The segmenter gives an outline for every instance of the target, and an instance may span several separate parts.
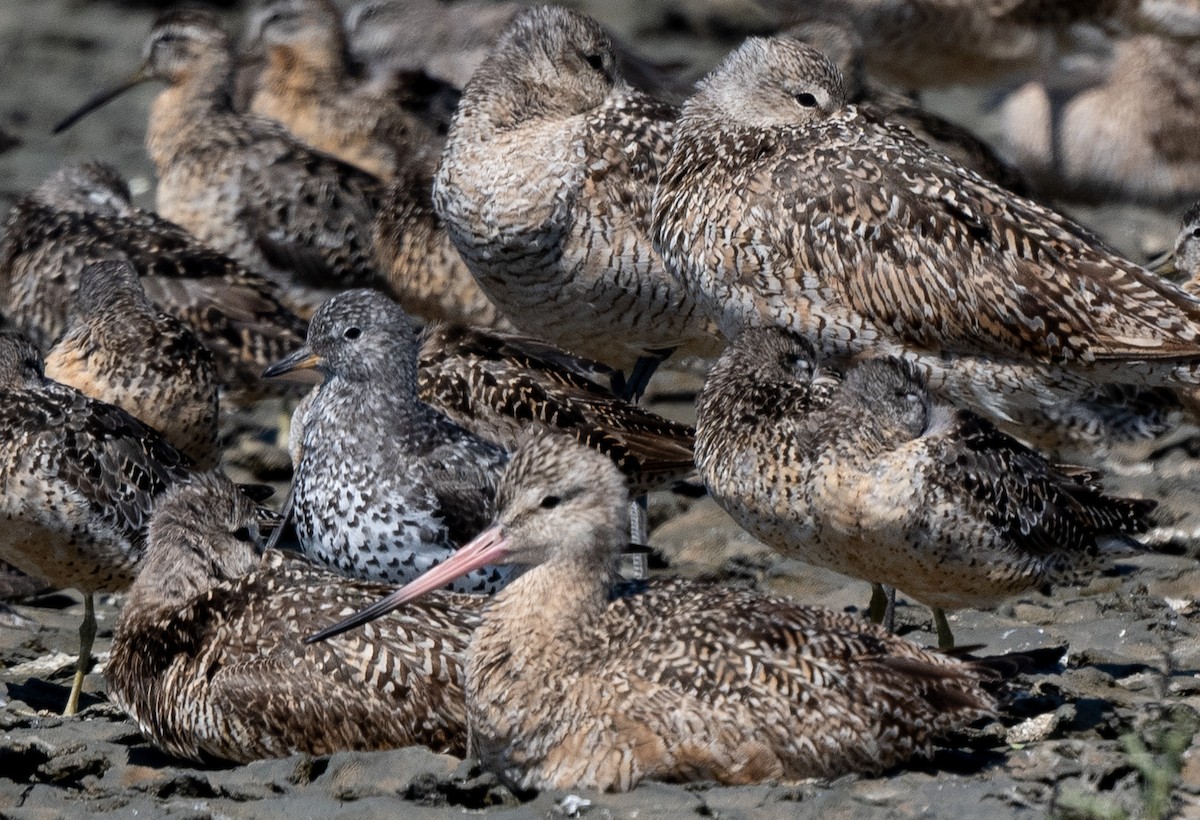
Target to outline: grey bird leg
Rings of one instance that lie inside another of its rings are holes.
[[[94,595],[90,593],[84,595],[85,614],[79,630],[80,640],[80,651],[72,687],[63,715],[69,716],[77,713],[79,700],[85,678],[91,663],[91,657],[94,640],[97,630],[97,625],[94,609]]]
[[[647,509],[647,495],[642,495],[630,501],[630,541],[634,544],[642,545],[647,543],[648,516]],[[631,580],[645,580],[648,576],[648,560],[646,555],[641,553],[634,553],[625,555],[625,564],[630,565],[631,571],[627,577]]]
[[[648,350],[638,358],[621,392],[621,398],[636,404],[644,393],[650,379],[656,371],[659,365],[673,353],[674,348],[667,348],[658,350]]]
[[[895,588],[873,583],[871,599],[869,604],[868,613],[872,622],[883,625],[890,632],[894,632],[895,620],[896,593]]]
[[[266,550],[274,549],[281,537],[293,512],[294,496],[295,487],[294,482],[289,486],[287,495],[284,500],[280,513],[281,519],[277,527],[271,534],[264,548]]]
[[[945,611],[939,608],[931,608],[934,623],[938,640],[939,649],[946,650],[954,648],[954,639],[946,617]]]

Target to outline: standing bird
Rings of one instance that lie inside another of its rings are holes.
[[[409,580],[452,554],[457,546],[491,519],[496,478],[508,455],[499,447],[472,434],[417,398],[417,339],[405,311],[381,293],[357,289],[336,296],[320,308],[311,321],[307,344],[267,370],[265,376],[277,376],[299,369],[317,369],[325,379],[297,410],[292,425],[300,458],[293,477],[293,508],[299,542],[308,556],[346,575],[394,583]],[[493,591],[507,578],[508,570],[481,570],[457,586],[464,591]]]
[[[268,62],[257,80],[248,110],[281,123],[300,141],[384,179],[392,179],[407,164],[434,166],[441,148],[441,140],[433,129],[399,106],[399,102],[351,79],[347,51],[340,13],[330,0],[273,0],[255,13],[250,19],[248,41],[265,45]]]
[[[103,163],[89,162],[63,166],[17,203],[8,216],[0,249],[0,309],[17,328],[45,350],[66,331],[69,306],[73,304],[83,266],[101,259],[122,258],[135,268],[153,305],[187,324],[213,355],[220,383],[238,393],[254,394],[264,389],[262,368],[302,342],[307,325],[287,307],[279,286],[247,270],[233,259],[206,246],[177,225],[134,206],[127,185],[115,169]]]
[[[689,354],[714,355],[720,347],[713,327],[698,315],[688,295],[667,273],[649,241],[650,202],[670,147],[675,108],[632,89],[616,72],[612,42],[597,23],[581,15],[558,7],[539,7],[519,12],[465,89],[435,181],[433,205],[483,290],[517,328],[575,353],[628,371],[640,359],[644,365],[629,386],[636,394],[656,362],[673,349]]]
[[[333,288],[378,283],[371,248],[371,230],[383,183],[378,178],[302,144],[275,121],[235,112],[231,103],[233,59],[231,41],[212,14],[198,10],[174,10],[158,16],[147,39],[142,66],[120,86],[96,95],[56,127],[59,132],[129,88],[153,79],[167,83],[152,105],[145,144],[158,173],[157,210],[165,218],[177,223],[206,243],[257,271],[274,276],[287,287],[290,301],[311,307]]]
[[[822,357],[839,363],[864,354],[901,356],[913,363],[940,395],[1019,429],[1019,421],[1042,417],[1110,382],[1154,387],[1177,380],[1195,383],[1200,359],[1200,302],[1110,251],[1086,230],[1051,210],[997,187],[845,99],[842,76],[821,53],[791,38],[750,38],[705,79],[683,109],[670,162],[655,197],[654,237],[666,263],[732,338],[746,325],[775,325],[812,337]]]
[[[71,715],[76,710],[96,631],[93,597],[95,592],[123,590],[131,583],[144,550],[146,523],[156,497],[171,485],[188,480],[193,474],[184,457],[152,430],[122,410],[44,378],[42,359],[33,345],[19,335],[0,333],[0,428],[6,432],[0,440],[0,554],[0,559],[58,587],[74,587],[84,593],[85,617],[80,629],[81,652],[66,712]]]
[[[747,329],[726,351],[711,372],[698,401],[697,464],[712,496],[747,531],[778,551],[877,585],[889,585],[933,608],[940,646],[953,646],[943,609],[992,607],[1017,594],[1087,577],[1118,558],[1142,550],[1132,536],[1149,529],[1147,517],[1155,502],[1106,497],[1090,475],[1054,465],[971,412],[935,403],[913,366],[893,358],[867,360],[850,371],[843,380],[819,370],[815,348],[805,340],[777,328]]]
[[[332,576],[300,558],[260,549],[253,505],[219,474],[206,474],[165,494],[151,517],[146,555],[118,618],[105,675],[111,699],[128,712],[154,744],[171,755],[198,760],[216,758],[238,762],[303,753],[322,756],[341,750],[374,750],[424,743],[439,752],[464,753],[466,737],[462,674],[466,643],[478,619],[478,598],[437,592],[420,605],[375,622],[374,629],[312,647],[303,644],[305,633],[388,592],[388,587]]]
[[[552,438],[532,439],[514,455],[500,485],[498,521],[445,564],[351,619],[316,635],[314,641],[398,608],[475,566],[502,561],[532,567],[489,602],[469,645],[465,686],[471,754],[519,788],[629,790],[645,779],[741,784],[879,771],[930,751],[934,739],[990,713],[994,707],[973,666],[920,648],[849,616],[743,590],[684,581],[653,582],[628,595],[611,597],[616,558],[625,539],[627,496],[620,475],[605,458]]]
[[[49,378],[72,387],[93,398],[119,407],[159,432],[166,441],[190,459],[199,469],[211,469],[221,460],[218,423],[218,385],[212,356],[193,332],[173,316],[158,311],[147,299],[135,270],[123,259],[90,263],[81,271],[72,320],[63,336],[45,356],[45,374]]]

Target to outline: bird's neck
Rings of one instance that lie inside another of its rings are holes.
[[[196,129],[213,128],[215,118],[233,115],[231,98],[232,64],[227,54],[214,51],[197,60],[195,64],[161,91],[152,104],[146,139],[147,150],[161,175],[184,144],[191,140]]]
[[[335,47],[295,48],[282,46],[271,49],[262,82],[271,89],[274,94],[287,96],[312,93],[323,87],[329,88],[344,79],[346,69],[344,57]]]

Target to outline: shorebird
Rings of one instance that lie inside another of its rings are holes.
[[[1172,250],[1161,259],[1154,262],[1154,270],[1166,278],[1181,285],[1184,290],[1193,295],[1200,297],[1200,200],[1188,208],[1183,217],[1181,226]]]
[[[442,143],[434,131],[400,106],[398,101],[352,80],[349,73],[347,48],[340,13],[330,0],[275,0],[251,15],[247,39],[253,44],[260,42],[267,48],[267,65],[259,76],[249,106],[251,112],[279,121],[302,142],[385,179],[391,179],[407,164],[435,165]]]
[[[931,749],[933,739],[989,713],[995,707],[971,665],[918,647],[850,616],[744,590],[685,581],[653,582],[628,595],[611,596],[617,555],[624,541],[628,498],[619,472],[604,457],[548,437],[531,440],[514,455],[501,483],[498,521],[447,562],[358,615],[311,638],[337,633],[412,601],[472,567],[504,561],[531,568],[488,602],[468,648],[465,686],[471,754],[518,788],[629,790],[645,779],[741,784],[880,771]]]
[[[325,380],[292,416],[296,439],[291,449],[301,455],[293,476],[292,503],[298,539],[306,555],[346,575],[395,583],[409,580],[452,554],[456,546],[490,519],[496,478],[508,455],[498,446],[478,438],[417,397],[417,340],[406,313],[385,295],[365,289],[341,293],[322,306],[312,318],[306,344],[264,372],[269,378],[300,369],[317,369]],[[462,591],[494,591],[508,575],[507,570],[481,570],[457,586]]]
[[[629,371],[640,358],[644,365],[629,387],[636,393],[648,376],[648,366],[673,349],[689,354],[714,355],[720,348],[711,325],[698,315],[689,297],[664,268],[649,242],[649,201],[670,147],[675,108],[634,90],[615,73],[615,58],[609,38],[595,21],[559,7],[539,7],[519,12],[465,89],[434,184],[434,206],[481,287],[516,327],[574,353]]]
[[[1011,191],[1027,194],[1030,188],[1020,171],[1000,157],[989,145],[965,128],[922,107],[913,95],[869,79],[866,67],[865,45],[861,36],[847,23],[816,20],[792,26],[785,34],[812,45],[823,53],[841,71],[846,87],[846,101],[851,104],[874,107],[885,120],[907,128],[933,148],[947,155],[959,164]]]
[[[750,38],[709,75],[683,109],[669,166],[661,178],[654,207],[654,237],[666,263],[732,338],[746,325],[774,325],[812,336],[822,357],[838,364],[864,354],[901,356],[922,370],[931,387],[954,404],[970,407],[1014,429],[1111,383],[1148,387],[1197,380],[1200,361],[1200,302],[1107,249],[1086,230],[1053,211],[988,183],[897,128],[846,102],[840,72],[818,51],[791,38]]]
[[[451,240],[443,223],[434,210],[432,200],[433,171],[417,164],[405,169],[388,186],[381,199],[374,224],[372,238],[377,267],[386,278],[387,290],[409,313],[431,321],[443,321],[512,331],[512,325],[482,290]]]
[[[116,622],[111,658],[104,672],[111,699],[130,714],[155,745],[172,755],[199,760],[215,758],[240,762],[299,753],[325,755],[340,750],[369,750],[423,744],[443,753],[463,754],[466,738],[462,677],[465,646],[478,620],[478,597],[440,593],[375,623],[370,630],[308,647],[303,642],[304,634],[389,592],[389,587],[349,580],[321,570],[301,558],[260,548],[253,504],[220,474],[207,474],[166,493],[151,516],[146,554]]]
[[[158,214],[186,228],[207,244],[231,256],[255,271],[278,278],[289,290],[289,298],[312,306],[328,296],[330,288],[378,284],[371,248],[371,229],[383,183],[376,177],[302,144],[275,121],[235,112],[231,104],[233,58],[230,40],[213,14],[197,10],[175,10],[159,15],[146,42],[143,64],[123,83],[92,98],[56,127],[56,133],[133,86],[156,79],[166,84],[152,105],[145,144],[158,173],[156,198]]]
[[[148,427],[124,411],[44,378],[42,360],[35,346],[16,334],[4,333],[0,335],[0,427],[6,432],[0,440],[0,553],[0,558],[25,572],[60,587],[74,587],[84,593],[85,617],[80,629],[80,657],[66,713],[76,711],[96,629],[93,593],[122,590],[131,583],[145,545],[145,525],[155,498],[168,487],[193,475],[185,458]]]
[[[1200,7],[1189,0],[1002,0],[982,3],[970,0],[762,0],[788,17],[798,15],[803,19],[835,20],[854,28],[864,39],[870,73],[903,88],[917,89],[967,83],[983,84],[1038,71],[1061,53],[1072,48],[1069,26],[1082,23],[1132,32],[1149,31],[1190,39],[1200,35]]]
[[[1200,73],[1200,49],[1196,43],[1147,35],[1116,42],[1100,77],[1073,93],[1055,88],[1053,83],[1032,80],[1009,95],[1000,107],[1005,152],[1047,195],[1103,202],[1116,198],[1170,206],[1200,196],[1200,144],[1190,136],[1200,115],[1200,90],[1195,79]]]
[[[63,167],[16,203],[8,217],[0,250],[0,310],[19,329],[44,350],[66,331],[69,307],[74,300],[83,266],[105,258],[123,258],[137,270],[147,295],[157,308],[187,323],[213,355],[221,383],[239,393],[257,393],[266,388],[261,379],[262,368],[302,343],[307,325],[285,305],[285,297],[274,282],[250,272],[229,257],[207,247],[177,225],[134,206],[126,183],[115,169],[102,163],[88,162]]]
[[[1155,502],[1107,497],[1090,474],[1052,464],[973,413],[935,402],[913,366],[894,358],[869,359],[850,370],[843,381],[820,369],[815,348],[806,340],[777,328],[746,329],[716,363],[698,400],[697,463],[710,494],[747,531],[778,551],[853,577],[892,587],[933,608],[940,645],[950,647],[953,641],[943,610],[992,607],[1015,595],[1086,577],[1118,557],[1142,550],[1133,536],[1149,529],[1147,517]]]
[[[45,358],[45,376],[99,400],[120,407],[161,434],[163,438],[201,469],[213,468],[221,459],[218,425],[218,385],[212,356],[194,333],[175,317],[158,311],[145,295],[135,269],[123,259],[88,263],[81,271],[72,319],[64,336],[56,342]]]

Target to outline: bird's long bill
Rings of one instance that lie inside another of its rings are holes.
[[[88,114],[101,107],[130,89],[152,78],[145,72],[144,68],[140,68],[127,79],[115,87],[99,92],[88,100],[54,127],[53,133],[57,134],[67,129]]]
[[[318,355],[312,352],[306,344],[291,354],[267,367],[262,374],[265,379],[284,375],[299,370],[314,369],[322,363],[323,359]]]
[[[501,526],[497,525],[485,531],[457,551],[450,559],[432,568],[418,578],[372,605],[334,625],[306,638],[305,643],[318,642],[337,635],[382,616],[434,590],[441,588],[467,573],[484,566],[502,562],[509,554],[510,543]]]

